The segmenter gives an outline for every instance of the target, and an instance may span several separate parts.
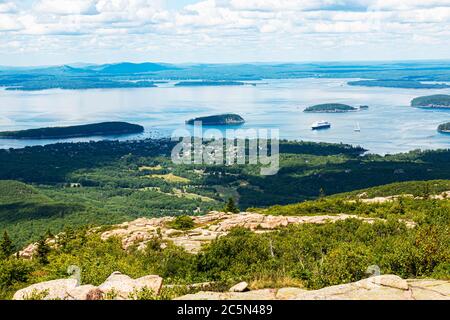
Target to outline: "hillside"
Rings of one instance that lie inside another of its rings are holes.
[[[0,132],[0,138],[15,139],[44,139],[67,138],[78,137],[99,136],[116,135],[125,134],[140,133],[144,131],[143,127],[139,125],[122,122],[104,122],[100,123],[63,127],[53,127],[15,131],[6,131]]]
[[[149,62],[145,63],[132,63],[125,62],[121,63],[102,65],[95,68],[96,71],[107,74],[131,74],[142,73],[155,72],[165,70],[174,69],[174,67],[166,64],[150,63]]]

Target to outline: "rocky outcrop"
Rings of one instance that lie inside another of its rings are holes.
[[[149,275],[137,279],[133,279],[126,275],[124,275],[119,272],[113,272],[100,286],[86,285],[78,286],[76,279],[59,279],[35,284],[16,292],[13,297],[14,300],[28,300],[32,299],[53,300],[92,300],[111,299],[122,300],[131,299],[142,290],[146,289],[151,290],[154,295],[159,295],[162,285],[163,279],[156,275]]]
[[[237,214],[218,212],[212,212],[203,216],[193,216],[191,217],[197,227],[191,230],[185,231],[174,230],[166,226],[175,218],[169,217],[146,219],[148,218],[142,218],[115,226],[112,230],[102,233],[102,239],[107,239],[111,237],[121,237],[124,250],[137,243],[138,248],[144,248],[147,242],[156,236],[160,232],[163,241],[170,241],[177,245],[182,247],[191,253],[198,253],[203,245],[227,234],[232,228],[239,227],[243,227],[259,233],[272,231],[293,224],[321,224],[354,218],[369,223],[374,223],[377,219],[365,218],[354,215],[348,215],[344,214],[332,215],[300,216],[275,216],[256,213],[244,212]]]
[[[306,290],[299,288],[268,289],[243,292],[229,292],[225,293],[213,292],[201,292],[180,297],[176,300],[450,300],[450,281],[434,280],[404,280],[397,276],[393,275],[381,275],[362,280],[357,282],[323,288],[318,290]]]
[[[282,228],[294,224],[321,224],[346,220],[349,219],[357,219],[369,223],[373,223],[381,219],[361,217],[362,216],[344,214],[330,215],[290,216],[276,216],[257,213],[243,212],[237,214],[220,212],[212,212],[206,215],[191,217],[197,228],[185,231],[176,230],[170,227],[170,222],[174,220],[174,217],[151,218],[140,218],[133,221],[112,226],[110,230],[101,233],[101,238],[105,240],[112,237],[117,237],[121,239],[123,248],[126,250],[132,246],[137,244],[138,249],[144,249],[149,241],[159,236],[163,242],[169,241],[178,246],[182,247],[187,251],[194,254],[199,252],[204,244],[206,244],[229,233],[232,228],[241,227],[251,230],[257,233],[268,232]],[[22,258],[32,258],[37,246],[36,244],[32,244],[18,253]],[[56,246],[58,235],[54,239],[50,239],[46,242],[51,246]],[[402,221],[409,227],[414,227],[415,223],[408,221]],[[99,229],[93,229],[94,232]]]

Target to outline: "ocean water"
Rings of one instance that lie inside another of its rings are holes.
[[[450,120],[450,110],[428,110],[409,107],[410,101],[415,97],[433,94],[450,94],[450,89],[430,90],[356,87],[348,86],[345,82],[356,79],[314,79],[265,80],[258,82],[256,86],[216,87],[173,87],[173,83],[162,84],[156,88],[75,90],[51,90],[28,92],[0,90],[0,131],[81,124],[105,121],[125,121],[143,125],[146,129],[144,134],[115,137],[94,137],[58,140],[20,140],[0,139],[0,148],[17,148],[66,141],[87,141],[103,139],[139,139],[147,137],[170,136],[175,129],[186,129],[192,132],[192,127],[184,125],[185,120],[199,116],[226,113],[238,113],[248,121],[241,128],[251,128],[278,129],[282,138],[309,141],[343,143],[362,146],[371,152],[380,154],[404,152],[415,149],[427,149],[450,148],[450,135],[440,134],[436,129],[439,124]],[[314,104],[335,102],[348,104],[353,106],[368,105],[369,109],[364,111],[334,114],[316,114],[304,113],[303,109]],[[327,120],[333,124],[330,130],[312,131],[309,126],[317,120]],[[360,133],[353,131],[358,122],[361,129]]]

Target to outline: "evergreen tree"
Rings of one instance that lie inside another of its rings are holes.
[[[7,232],[8,231],[4,231],[3,237],[0,243],[0,257],[5,258],[6,258],[10,256],[14,253],[14,246]]]
[[[326,194],[324,189],[322,188],[320,188],[319,193],[319,199],[322,199],[326,197]]]
[[[38,242],[36,252],[36,257],[40,264],[48,264],[48,255],[51,249],[50,248],[46,242],[46,241],[45,237],[41,237],[39,241]]]
[[[229,199],[225,207],[224,206],[224,211],[226,212],[239,213],[240,211],[240,210],[235,204],[235,202],[233,198],[229,198]]]

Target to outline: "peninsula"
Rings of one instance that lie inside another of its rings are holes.
[[[416,107],[438,108],[450,108],[450,95],[440,94],[435,95],[425,96],[424,96],[416,98],[411,101],[411,106]]]
[[[202,125],[237,125],[245,123],[245,121],[240,115],[234,114],[223,114],[219,115],[215,115],[195,118],[186,121],[186,124],[193,125],[197,122],[201,122]]]
[[[335,103],[329,103],[327,104],[321,104],[308,107],[304,110],[304,112],[313,113],[338,113],[356,111],[359,109],[345,104]]]
[[[14,131],[6,131],[0,132],[0,139],[48,139],[71,138],[77,137],[100,136],[142,133],[145,128],[139,125],[122,122],[104,122],[99,123],[62,127],[52,127]]]
[[[419,81],[413,80],[360,80],[356,81],[351,81],[346,84],[353,86],[375,87],[394,88],[420,89],[437,89],[450,88],[450,86],[444,83],[424,83]]]

